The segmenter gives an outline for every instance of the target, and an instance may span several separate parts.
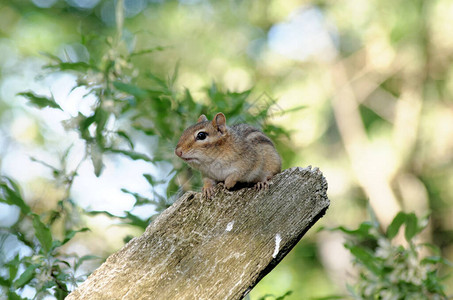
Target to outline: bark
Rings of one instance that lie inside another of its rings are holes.
[[[184,195],[147,227],[143,235],[133,239],[120,250],[112,255],[77,289],[65,299],[241,299],[268,273],[273,269],[296,244],[313,224],[323,216],[329,205],[327,194],[327,182],[318,169],[309,167],[304,169],[298,167],[286,170],[274,177],[268,190],[257,191],[249,187],[244,187],[231,191],[225,191],[218,185],[214,198],[207,200],[202,198],[200,193],[189,192]]]

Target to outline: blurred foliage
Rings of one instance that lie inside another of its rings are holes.
[[[18,292],[27,285],[35,288],[35,298],[39,299],[47,295],[53,295],[58,299],[64,299],[74,286],[86,279],[86,275],[75,276],[78,269],[84,261],[98,259],[95,255],[80,256],[65,253],[61,248],[67,243],[78,233],[88,231],[86,227],[76,229],[78,226],[64,226],[62,239],[58,239],[56,234],[52,234],[51,229],[58,219],[62,219],[67,225],[69,219],[74,217],[74,212],[70,210],[75,206],[69,198],[59,200],[57,208],[40,215],[33,213],[31,207],[26,203],[16,182],[6,177],[0,177],[0,202],[19,207],[21,213],[16,223],[9,228],[0,230],[0,248],[2,252],[0,259],[2,267],[2,275],[0,279],[0,284],[5,295],[10,299],[23,299]],[[23,247],[30,250],[29,255],[22,256],[18,253],[8,259],[6,254],[12,250],[7,248],[7,240],[14,238],[21,243]]]
[[[267,120],[268,111],[275,101],[264,94],[252,100],[252,91],[234,92],[221,89],[215,82],[207,89],[205,102],[196,101],[188,88],[180,92],[175,86],[177,78],[178,67],[165,79],[149,70],[144,73],[139,72],[134,61],[135,57],[165,50],[160,46],[136,51],[134,47],[128,47],[127,40],[123,35],[123,27],[119,25],[115,36],[106,38],[104,44],[100,42],[92,43],[94,39],[103,39],[103,36],[81,36],[81,44],[90,53],[95,53],[100,44],[105,54],[98,59],[94,56],[86,61],[73,61],[67,57],[63,59],[52,54],[44,53],[50,62],[43,67],[52,72],[68,72],[77,76],[76,83],[72,90],[82,88],[85,92],[84,98],[91,95],[95,100],[88,113],[79,112],[62,123],[66,131],[75,131],[84,142],[85,153],[78,166],[86,160],[91,161],[96,176],[101,176],[104,166],[103,160],[106,154],[122,155],[134,160],[142,160],[152,164],[173,159],[173,149],[180,133],[197,119],[199,115],[222,111],[234,122],[247,122],[259,127],[265,132],[276,139],[288,135],[281,127],[271,125]],[[58,201],[56,210],[46,211],[40,215],[33,213],[20,194],[17,184],[5,176],[0,201],[21,208],[20,216],[4,235],[5,239],[15,237],[27,248],[31,249],[30,254],[22,257],[18,255],[4,262],[4,267],[9,267],[9,274],[1,278],[1,285],[8,289],[8,298],[20,297],[16,292],[21,290],[27,285],[35,289],[34,298],[42,298],[44,294],[52,295],[61,300],[86,276],[74,276],[83,261],[96,257],[92,255],[73,256],[71,261],[66,260],[66,255],[57,251],[79,232],[88,231],[86,227],[76,230],[77,224],[64,225],[63,240],[57,240],[53,229],[56,219],[73,217],[74,209],[85,215],[105,215],[113,219],[118,219],[120,223],[138,227],[143,231],[152,219],[169,206],[180,193],[181,187],[175,182],[176,176],[194,177],[187,167],[180,164],[162,181],[152,174],[143,174],[153,193],[153,200],[124,188],[123,192],[135,198],[134,209],[146,205],[153,205],[156,213],[144,219],[128,210],[124,216],[117,216],[107,211],[86,211],[76,205],[71,198],[72,183],[78,176],[78,167],[69,173],[66,169],[68,149],[60,161],[61,167],[54,167],[49,163],[31,158],[51,170],[56,184],[61,184],[65,190],[64,198]],[[17,95],[27,98],[29,104],[40,109],[47,108],[64,110],[56,101],[53,95],[49,97],[25,90]],[[151,156],[135,151],[136,131],[158,138]],[[28,229],[20,226],[31,219],[35,234],[26,239]],[[118,0],[117,22],[122,23],[123,2]],[[163,196],[156,192],[156,185],[167,185],[167,195]],[[199,176],[191,179],[194,184],[200,184]],[[4,253],[8,252],[7,245],[1,245]],[[20,268],[26,268],[21,272],[17,273]],[[125,236],[126,242],[131,236]]]
[[[286,298],[288,296],[292,294],[292,293],[293,292],[289,291],[287,292],[281,296],[276,296],[268,294],[265,295],[259,298],[258,300],[264,300],[268,299],[269,300],[269,299],[282,300]]]
[[[185,190],[199,188],[200,177],[172,155],[180,133],[203,113],[209,117],[219,111],[226,113],[229,123],[248,122],[263,129],[275,142],[286,168],[297,165],[316,165],[323,171],[329,183],[330,210],[320,223],[352,227],[364,221],[368,202],[373,208],[383,229],[389,226],[400,210],[413,211],[420,215],[430,212],[429,224],[419,238],[440,247],[439,256],[453,260],[453,83],[453,40],[451,24],[453,6],[450,0],[290,1],[267,0],[263,1],[237,0],[220,1],[124,0],[124,10],[117,10],[115,5],[122,1],[38,0],[0,1],[0,171],[3,175],[2,202],[8,204],[10,222],[1,229],[0,275],[3,291],[14,293],[13,284],[23,276],[21,294],[33,295],[27,287],[44,288],[60,297],[97,264],[84,264],[71,274],[78,260],[92,253],[104,257],[119,247],[112,239],[129,240]],[[287,295],[288,299],[322,298],[330,294],[345,292],[344,284],[350,281],[348,253],[340,250],[343,240],[310,231],[301,243],[251,293],[252,300],[268,295]],[[94,172],[102,178],[108,170],[106,164],[122,157],[148,164],[150,170],[141,176],[150,192],[147,196],[129,187],[117,187],[132,199],[132,209],[120,214],[80,206],[82,200],[72,188],[84,166],[90,162]],[[50,172],[51,176],[24,180],[16,179],[22,173],[34,173],[23,160],[27,156]],[[76,132],[84,148],[68,147],[63,138],[73,137]],[[57,134],[51,121],[63,115],[65,132]],[[62,95],[62,78],[75,80],[70,92]],[[48,234],[39,223],[50,229],[52,244],[72,238],[63,245],[50,249]],[[115,224],[115,235],[109,235],[102,230],[103,223]],[[156,208],[145,216],[138,213],[148,206]],[[446,294],[453,293],[451,279],[447,279]],[[92,231],[75,234],[88,226]],[[95,249],[97,244],[105,244],[104,250]],[[416,255],[411,249],[403,255]]]
[[[428,218],[419,218],[413,213],[406,213],[400,212],[395,217],[384,234],[375,217],[369,222],[363,222],[356,230],[350,230],[343,227],[339,227],[333,230],[339,230],[346,234],[348,239],[344,246],[351,252],[359,273],[357,281],[354,285],[348,285],[348,289],[354,299],[448,299],[445,291],[445,287],[442,283],[446,278],[439,273],[439,265],[444,264],[452,267],[452,263],[441,257],[439,249],[431,243],[420,243],[419,234],[426,229]],[[404,236],[408,246],[398,245],[392,241],[398,234],[404,224]],[[430,253],[435,255],[422,255],[423,249]]]

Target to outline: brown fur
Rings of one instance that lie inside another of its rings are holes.
[[[281,171],[281,159],[270,139],[259,130],[247,124],[240,124],[230,127],[226,126],[226,118],[222,113],[218,113],[211,122],[202,114],[198,123],[187,128],[183,133],[174,152],[192,167],[201,172],[204,178],[203,194],[207,197],[211,197],[214,185],[218,182],[223,182],[226,188],[232,188],[237,182],[256,183],[257,188],[266,188],[270,178]],[[197,135],[201,131],[208,133],[206,140],[196,140]]]

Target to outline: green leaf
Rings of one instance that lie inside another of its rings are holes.
[[[347,298],[345,296],[335,295],[331,295],[329,296],[321,297],[311,298],[311,300],[332,300],[339,299],[343,299]]]
[[[9,280],[12,284],[12,282],[16,276],[18,271],[18,269],[21,263],[20,258],[18,253],[15,257],[6,264],[9,268]]]
[[[103,214],[113,218],[117,218],[118,219],[123,220],[122,224],[128,224],[136,226],[141,228],[144,229],[149,225],[149,220],[143,220],[137,216],[130,213],[131,212],[126,212],[126,216],[117,216],[112,214],[112,213],[105,211],[91,211],[86,214],[93,215]]]
[[[429,257],[425,257],[421,262],[421,264],[432,264],[443,263],[444,261],[444,259],[442,257],[438,256],[427,256]]]
[[[62,108],[57,104],[53,98],[53,97],[50,98],[42,96],[37,95],[34,93],[30,91],[26,92],[23,92],[16,94],[27,98],[28,98],[31,104],[39,108],[44,108],[49,107],[58,109],[62,110]]]
[[[60,284],[55,290],[55,296],[57,300],[61,300],[65,299],[68,295],[69,293],[67,289],[66,285],[60,282]]]
[[[31,281],[33,278],[35,274],[35,272],[36,268],[40,265],[36,265],[35,264],[28,266],[26,269],[14,283],[14,287],[17,289],[21,288]]]
[[[134,145],[132,139],[128,136],[126,132],[122,131],[117,131],[118,136],[119,136],[126,140],[131,149],[134,149]]]
[[[104,129],[108,119],[110,115],[110,113],[100,108],[97,108],[93,116],[96,124],[96,139],[99,145],[103,145],[103,138],[104,140],[103,133]]]
[[[387,232],[387,236],[389,239],[393,239],[398,233],[401,226],[405,223],[407,218],[407,214],[403,212],[399,212],[394,218],[389,226],[388,225]]]
[[[58,63],[62,62],[62,60],[57,56],[48,52],[39,51],[39,55],[40,54]]]
[[[130,242],[134,237],[135,236],[129,235],[125,236],[123,239],[123,243],[126,244]]]
[[[64,240],[63,240],[61,245],[63,245],[70,241],[77,233],[82,232],[90,231],[90,229],[86,227],[85,227],[78,230],[71,230],[67,232],[66,232]]]
[[[144,98],[148,96],[148,95],[147,91],[136,86],[131,84],[125,83],[118,81],[114,81],[116,82],[113,82],[114,87],[120,91],[121,91],[136,97],[139,98]]]
[[[157,51],[161,51],[167,48],[167,47],[158,46],[153,48],[143,50],[135,51],[137,52],[132,52],[130,55],[130,57],[137,56],[150,53]]]
[[[59,263],[65,265],[65,266],[70,268],[71,266],[71,265],[68,261],[57,259],[54,261],[53,270],[57,272],[61,272],[61,268],[60,267],[57,263]]]
[[[373,225],[369,222],[364,222],[360,224],[359,228],[355,230],[351,230],[346,228],[342,226],[330,229],[331,231],[339,230],[349,235],[354,236],[360,238],[375,238],[375,237],[370,231],[373,227]]]
[[[147,220],[143,220],[135,215],[131,214],[130,212],[126,212],[126,217],[129,221],[128,224],[136,226],[141,228],[144,229],[149,225],[149,221]]]
[[[127,217],[117,216],[107,211],[87,211],[86,213],[89,215],[93,215],[93,216],[102,214],[112,218],[124,219]]]
[[[93,255],[87,255],[83,256],[77,260],[74,266],[74,270],[77,270],[81,265],[84,261],[90,260],[101,259],[100,257]]]
[[[152,80],[160,86],[165,90],[168,90],[168,87],[166,82],[159,77],[155,75],[150,72],[149,71],[146,75]]]
[[[8,300],[28,300],[28,298],[23,298],[18,295],[16,295],[18,294],[12,291],[8,291]]]
[[[301,106],[296,106],[292,108],[285,110],[276,111],[278,112],[277,116],[285,115],[286,114],[296,112],[300,110],[305,109],[309,106],[306,105],[299,105]],[[273,114],[270,115],[273,116]]]
[[[135,199],[136,201],[134,205],[135,206],[143,205],[152,203],[154,202],[149,199],[140,195],[139,194],[128,190],[124,188],[122,188],[121,191],[127,194],[128,194],[132,195]]]
[[[14,205],[18,206],[23,214],[27,214],[31,212],[30,208],[25,202],[21,196],[18,185],[14,181],[7,177],[1,176],[0,179],[0,202],[2,202],[10,205]]]
[[[169,78],[169,85],[170,87],[174,86],[175,83],[178,77],[179,72],[179,68],[180,64],[178,61],[175,66],[174,72],[173,73]]]
[[[117,153],[125,155],[134,160],[143,160],[148,162],[152,162],[152,159],[146,155],[142,153],[137,152],[128,150],[124,150],[116,149],[108,148],[110,149],[105,149],[107,150],[114,153]]]
[[[39,216],[35,214],[32,214],[33,218],[33,226],[35,230],[35,234],[41,245],[45,253],[47,253],[51,250],[52,246],[52,235],[49,228],[44,224],[41,221]]]
[[[0,285],[3,286],[9,287],[10,285],[10,281],[0,276]]]
[[[138,124],[132,124],[133,128],[144,133],[149,136],[159,135],[156,129],[154,128],[148,127],[150,128],[146,128]]]
[[[276,296],[276,300],[282,300],[286,298],[286,297],[291,295],[292,293],[292,291],[287,291],[284,295],[277,297]]]
[[[61,71],[68,71],[85,72],[91,69],[98,69],[93,66],[87,63],[83,62],[60,62],[54,65],[48,65],[43,68],[60,70]]]
[[[377,263],[376,258],[372,253],[361,247],[360,246],[350,245],[346,244],[345,247],[350,250],[351,254],[361,263],[376,275],[380,275],[380,270],[376,263]]]
[[[166,180],[155,180],[154,176],[150,174],[143,174],[143,176],[148,182],[151,186],[156,186],[154,185],[162,184],[166,182]]]
[[[362,300],[362,297],[358,295],[353,286],[347,283],[346,286],[346,287],[348,291],[352,297],[353,299],[358,300]]]
[[[406,219],[406,224],[405,237],[408,242],[410,242],[414,236],[418,233],[418,220],[415,214],[413,213],[409,213],[411,214],[407,214]]]
[[[86,118],[83,114],[79,113],[78,115],[78,119],[80,119],[79,124],[79,131],[81,135],[82,138],[88,141],[92,138],[88,129],[90,125],[94,123],[95,122],[95,118],[94,115],[87,117]]]
[[[99,177],[104,167],[103,160],[103,154],[101,150],[98,145],[94,144],[92,144],[90,148],[90,155],[94,170],[96,176]]]

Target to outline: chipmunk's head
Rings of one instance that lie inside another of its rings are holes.
[[[228,135],[228,128],[226,125],[226,119],[223,113],[219,112],[215,116],[212,121],[209,121],[205,115],[201,115],[198,119],[197,123],[187,128],[181,136],[175,150],[175,154],[191,166],[196,167],[202,164],[210,163],[215,160],[221,150],[222,145]]]

